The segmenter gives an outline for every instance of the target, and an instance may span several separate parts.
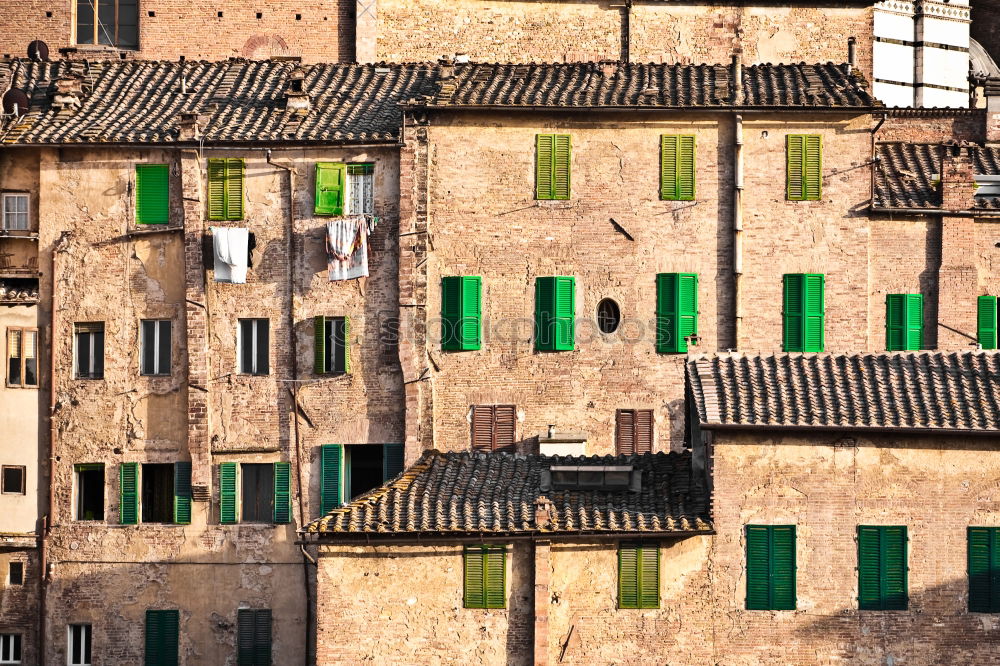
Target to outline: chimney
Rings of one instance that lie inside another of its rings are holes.
[[[955,145],[945,145],[942,159],[941,176],[942,208],[946,210],[968,210],[974,206],[975,186],[975,173],[971,157],[968,148]]]
[[[618,72],[618,68],[619,64],[618,61],[610,60],[602,60],[598,62],[603,76],[609,78],[615,76]]]
[[[292,111],[301,115],[306,115],[309,111],[311,107],[311,101],[309,96],[305,89],[305,82],[306,72],[304,68],[300,66],[296,66],[290,71],[285,90],[286,100],[286,110]]]
[[[968,215],[948,215],[947,211],[967,211],[974,203],[975,184],[973,165],[967,148],[954,145],[942,146],[944,152],[941,167],[942,208],[946,211],[941,218],[941,261],[938,274],[938,315],[937,342],[938,348],[963,349],[975,344],[972,336],[976,330],[976,297],[980,292],[976,259],[978,252],[976,245],[975,218]]]
[[[732,88],[731,95],[733,104],[738,106],[744,104],[743,77],[743,69],[741,55],[737,53],[732,56]]]
[[[181,112],[177,124],[179,132],[178,140],[183,141],[191,141],[199,139],[201,136],[200,120],[202,120],[201,116],[197,113],[191,112]]]
[[[439,61],[440,80],[449,80],[454,78],[455,69],[454,66],[454,62],[450,56],[444,56]]]
[[[83,93],[83,83],[82,79],[72,76],[66,76],[56,80],[52,94],[52,107],[60,113],[70,112],[74,111],[82,106]]]
[[[989,77],[984,84],[984,95],[986,99],[986,115],[985,140],[987,145],[994,146],[1000,145],[1000,78],[996,77]]]
[[[536,498],[535,507],[535,523],[537,528],[543,530],[550,528],[552,524],[552,519],[554,511],[554,507],[552,503],[544,494]]]
[[[856,38],[852,36],[848,40],[848,70],[851,74],[856,66]]]

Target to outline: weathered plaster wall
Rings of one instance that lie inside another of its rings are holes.
[[[532,590],[530,544],[517,543],[507,548],[507,609],[464,609],[463,604],[463,550],[461,546],[382,546],[360,547],[342,546],[322,547],[317,576],[317,664],[321,666],[351,663],[383,663],[430,664],[460,663],[487,666],[504,663],[514,666],[531,664]]]
[[[1000,625],[993,616],[967,613],[966,526],[1000,524],[1000,487],[997,483],[996,439],[825,435],[754,436],[726,434],[714,443],[715,525],[717,532],[711,554],[713,581],[712,602],[719,621],[715,635],[718,653],[731,665],[846,662],[863,665],[893,662],[920,665],[990,661],[1000,646]],[[907,525],[909,533],[909,612],[857,611],[856,529],[857,525]],[[745,611],[745,559],[744,526],[748,524],[795,524],[797,528],[797,609],[793,611]]]
[[[39,590],[40,586],[38,552],[33,548],[8,548],[0,551],[0,633],[16,633],[22,635],[22,664],[28,665],[39,663],[38,635]],[[9,566],[11,562],[20,562],[23,567],[24,581],[22,585],[10,585],[9,580]]]
[[[354,56],[354,0],[260,0],[251,4],[238,0],[218,0],[209,4],[187,2],[183,0],[142,0],[139,13],[139,50],[125,52],[128,57],[175,60],[180,54],[190,59],[220,60],[230,57],[266,58],[277,56],[300,56],[308,62],[350,62]],[[75,46],[80,50],[73,57],[119,57],[115,51],[105,51],[98,47],[76,44],[76,2],[58,2],[54,0],[19,0],[17,8],[11,8],[0,16],[0,52],[14,56],[24,56],[29,42],[35,39],[45,40],[55,58],[58,49]]]

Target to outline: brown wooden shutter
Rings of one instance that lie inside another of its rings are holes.
[[[494,434],[493,451],[502,450],[513,451],[515,438],[516,411],[514,405],[499,405],[494,407]]]
[[[477,451],[490,452],[493,447],[493,429],[494,411],[491,406],[472,406],[472,450]]]
[[[636,454],[651,453],[653,450],[653,414],[652,410],[635,410],[635,445],[634,450]]]
[[[616,433],[615,437],[616,447],[616,453],[619,455],[631,455],[635,453],[634,443],[635,441],[635,414],[634,410],[625,410],[619,409],[616,413]]]

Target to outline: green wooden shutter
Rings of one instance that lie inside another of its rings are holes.
[[[484,588],[485,607],[501,609],[506,607],[505,562],[506,549],[502,547],[486,547],[484,551],[484,571],[485,575]]]
[[[327,365],[326,316],[319,315],[314,317],[314,374],[325,374],[329,372]]]
[[[787,177],[787,199],[795,201],[804,200],[804,175],[803,170],[804,152],[804,135],[788,135],[786,139]]]
[[[403,471],[404,465],[404,444],[383,444],[383,481],[386,482],[394,478]]]
[[[804,135],[804,161],[803,165],[804,183],[804,199],[811,200],[820,200],[822,190],[822,137],[818,135]]]
[[[344,374],[350,374],[351,370],[350,357],[350,317],[344,316],[342,320],[342,346],[337,350],[341,355],[341,362]]]
[[[1000,613],[1000,527],[967,527],[969,592],[968,608],[970,612]]]
[[[858,544],[859,610],[907,610],[907,570],[906,553],[907,547],[906,528],[901,526],[858,526]]]
[[[747,576],[746,609],[751,610],[794,610],[796,606],[796,583],[795,526],[770,526],[748,525],[746,529],[747,559]]]
[[[330,444],[321,446],[321,515],[325,515],[342,504],[342,478],[344,462],[344,446],[337,444]]]
[[[462,298],[461,323],[459,332],[462,349],[467,350],[479,350],[481,345],[481,276],[463,276],[462,281]]]
[[[535,346],[538,351],[572,351],[575,346],[575,278],[567,276],[536,277],[536,301]]]
[[[886,294],[886,347],[887,351],[918,350],[922,347],[923,296],[919,294]]]
[[[442,278],[442,349],[447,351],[476,350],[481,349],[481,276],[449,276]]]
[[[659,585],[659,547],[655,545],[643,545],[638,548],[639,560],[639,604],[641,608],[660,608]]]
[[[121,524],[134,525],[138,523],[139,509],[139,464],[134,462],[120,464],[120,504],[119,511]]]
[[[554,150],[554,134],[537,134],[536,139],[536,166],[535,170],[536,188],[536,199],[543,200],[553,199],[553,171],[552,167]]]
[[[618,608],[639,608],[639,548],[635,545],[629,545],[621,544],[619,548],[619,564],[618,579],[619,583]]]
[[[693,200],[695,196],[695,137],[691,135],[661,135],[661,190],[660,195],[662,200]]]
[[[210,220],[226,220],[226,160],[218,158],[208,159],[208,208]]]
[[[169,220],[169,170],[168,165],[156,164],[141,164],[136,166],[136,223],[141,224],[166,224]]]
[[[272,614],[270,609],[260,609],[255,611],[254,616],[254,666],[271,666],[272,662]]]
[[[238,666],[254,666],[255,611],[249,609],[238,609],[237,616],[237,662]]]
[[[657,331],[657,352],[662,353],[683,353],[688,351],[687,337],[697,335],[697,305],[698,275],[691,273],[664,273],[657,275],[657,296],[656,309]]]
[[[786,274],[784,278],[783,291],[783,350],[787,352],[823,352],[825,345],[825,300],[824,287],[825,277],[821,274]]]
[[[342,163],[317,163],[316,168],[315,201],[315,215],[325,215],[340,216],[344,214],[344,206],[346,190],[346,183],[347,165]]]
[[[174,524],[190,524],[192,508],[191,487],[192,465],[191,461],[182,461],[174,464]]]
[[[570,200],[571,184],[571,140],[569,135],[554,134],[552,189],[552,199],[561,200]]]
[[[273,519],[275,524],[285,524],[291,522],[291,494],[290,463],[286,462],[274,462],[273,467],[274,493],[274,500]]]
[[[238,463],[232,462],[226,462],[219,465],[220,523],[225,524],[234,524],[238,522],[238,508],[237,504],[238,496],[237,491]]]
[[[978,341],[982,349],[996,349],[998,345],[997,326],[997,306],[998,300],[996,296],[979,296],[977,302],[977,329]]]
[[[178,648],[179,638],[179,610],[146,610],[146,617],[144,660],[145,666],[177,666],[179,652]]]
[[[484,586],[485,580],[485,560],[482,547],[467,546],[464,553],[464,608],[485,608],[486,603]]]
[[[555,351],[555,335],[553,314],[555,294],[555,277],[537,277],[536,282],[535,307],[535,349],[541,351]]]
[[[245,165],[243,159],[231,158],[226,161],[226,220],[242,220],[244,216],[244,175]]]

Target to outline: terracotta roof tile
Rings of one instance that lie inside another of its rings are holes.
[[[874,200],[874,208],[904,208],[933,210],[942,207],[942,195],[939,182],[944,148],[942,144],[886,142],[877,145],[878,163],[876,173]],[[970,146],[969,151],[976,175],[1000,175],[1000,147]],[[975,203],[974,209],[1000,210],[1000,197],[978,196]]]

